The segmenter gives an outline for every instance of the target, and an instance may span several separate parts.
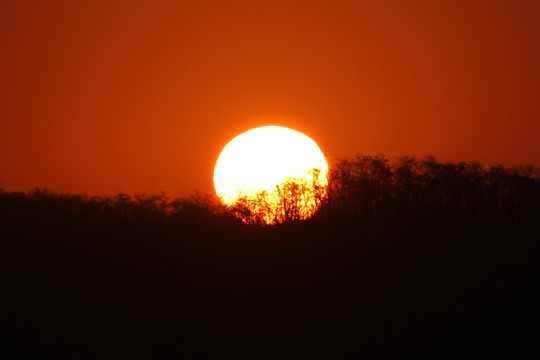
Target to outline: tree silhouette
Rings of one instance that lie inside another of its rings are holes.
[[[276,185],[272,191],[260,190],[250,194],[240,193],[238,197],[235,201],[229,208],[231,213],[240,218],[247,224],[262,225],[280,224],[284,222],[304,220],[312,216],[321,205],[326,193],[326,186],[327,180],[319,169],[314,169],[309,172],[310,177],[306,178],[287,178],[281,183]]]
[[[448,216],[455,218],[483,218],[488,219],[517,216],[523,218],[538,212],[540,182],[537,169],[531,166],[524,166],[507,169],[499,165],[486,170],[477,162],[439,163],[432,157],[419,160],[413,157],[401,157],[392,162],[381,155],[376,156],[359,156],[334,162],[329,172],[327,193],[319,208],[319,216],[341,217],[390,218]]]
[[[540,267],[537,257],[540,250],[540,182],[538,170],[531,166],[486,168],[475,162],[438,163],[437,159],[404,157],[394,160],[379,156],[360,156],[332,163],[326,184],[317,176],[304,182],[289,181],[279,185],[277,203],[262,191],[255,197],[242,197],[232,206],[224,206],[215,195],[196,194],[185,198],[169,199],[164,194],[103,197],[53,193],[41,188],[28,193],[0,191],[0,252],[2,299],[0,342],[4,358],[101,358],[104,354],[117,357],[145,358],[212,357],[244,352],[249,356],[292,354],[376,358],[411,356],[459,358],[468,353],[493,358],[538,358],[538,304],[540,300],[536,285]],[[315,208],[314,216],[305,215]]]

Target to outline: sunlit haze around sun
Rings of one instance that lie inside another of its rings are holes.
[[[316,197],[322,195],[321,191],[326,187],[328,166],[325,158],[315,141],[300,132],[279,126],[266,126],[250,130],[237,136],[224,147],[217,161],[214,172],[214,182],[216,193],[225,204],[230,206],[238,204],[241,199],[244,205],[256,203],[256,208],[250,207],[250,211],[259,211],[262,206],[267,210],[261,217],[265,223],[275,223],[292,213],[296,214],[298,219],[303,219],[312,215],[316,210],[317,204]]]

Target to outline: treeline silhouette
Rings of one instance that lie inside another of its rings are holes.
[[[502,166],[494,166],[486,170],[477,162],[440,163],[431,157],[420,160],[409,157],[400,157],[393,163],[382,156],[359,156],[354,160],[347,159],[338,162],[336,167],[331,173],[329,199],[326,203],[325,213],[332,216],[350,215],[355,216],[376,216],[389,217],[417,216],[421,214],[430,214],[463,218],[516,218],[522,220],[538,213],[540,200],[539,171],[531,165],[507,169]]]
[[[0,256],[2,267],[2,359],[43,358],[202,358],[231,354],[250,357],[313,356],[385,358],[405,355],[434,358],[537,358],[540,353],[539,289],[540,181],[537,170],[532,166],[483,168],[478,162],[439,163],[434,159],[400,158],[393,162],[382,156],[360,156],[335,162],[330,172],[329,186],[315,216],[305,221],[286,221],[274,226],[246,225],[235,210],[222,207],[212,194],[169,200],[164,194],[104,197],[52,193],[40,188],[28,193],[0,191]]]
[[[432,157],[419,160],[409,157],[401,157],[392,163],[382,155],[377,156],[358,156],[354,159],[337,160],[329,173],[328,187],[324,189],[317,173],[310,182],[303,179],[291,179],[278,187],[281,192],[274,209],[268,209],[269,205],[264,192],[251,199],[244,197],[230,212],[242,218],[249,224],[265,224],[264,218],[270,214],[275,223],[300,220],[305,218],[301,212],[306,203],[309,208],[319,208],[318,217],[332,217],[393,219],[423,216],[447,216],[466,219],[526,218],[538,211],[538,205],[540,201],[538,169],[531,166],[521,166],[507,169],[502,166],[494,166],[486,170],[479,162],[439,163]]]

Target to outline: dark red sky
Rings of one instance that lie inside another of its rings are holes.
[[[7,190],[28,190],[41,185],[53,191],[98,194],[135,193],[164,191],[171,196],[213,191],[212,178],[213,166],[223,146],[234,136],[253,127],[273,124],[294,128],[314,138],[328,157],[350,157],[359,153],[416,156],[434,155],[440,160],[477,160],[489,165],[540,164],[540,1],[252,1],[16,1],[3,1],[0,5],[0,185]]]

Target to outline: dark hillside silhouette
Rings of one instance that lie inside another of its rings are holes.
[[[538,358],[540,354],[539,286],[540,182],[538,171],[531,167],[506,168],[498,166],[485,169],[477,162],[441,163],[432,158],[420,160],[404,157],[392,162],[381,156],[362,156],[337,162],[332,168],[328,191],[316,215],[310,220],[285,222],[275,226],[246,225],[208,194],[170,200],[164,195],[119,195],[109,198],[51,193],[41,188],[28,193],[0,191],[0,262],[2,266],[2,320],[1,343],[2,359],[57,358],[201,358],[231,354],[250,357],[303,356],[386,358],[408,355],[433,359],[478,358]]]

